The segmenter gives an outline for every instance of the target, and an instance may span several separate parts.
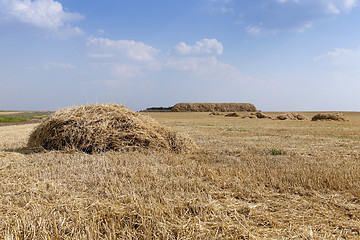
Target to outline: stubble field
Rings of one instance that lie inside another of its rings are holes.
[[[54,151],[38,152],[25,148],[29,135],[37,124],[31,124],[0,127],[0,239],[360,239],[360,113],[344,113],[352,121],[346,122],[320,121],[282,121],[266,119],[245,119],[220,116],[211,116],[207,113],[147,113],[161,124],[188,135],[196,142],[198,149],[192,153],[183,154],[152,152],[130,152],[126,153],[110,152],[92,155],[83,153]],[[303,113],[309,117],[316,113]],[[274,116],[280,113],[267,113]]]

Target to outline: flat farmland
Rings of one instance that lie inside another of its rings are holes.
[[[191,137],[198,146],[193,153],[181,154],[162,152],[108,152],[97,154],[57,151],[38,151],[26,148],[28,136],[38,124],[28,124],[0,127],[0,239],[360,239],[360,112],[345,112],[345,116],[351,120],[346,122],[328,121],[303,121],[259,119],[244,119],[237,117],[211,116],[207,113],[146,113],[161,124]],[[311,118],[316,112],[300,113]],[[275,116],[282,114],[273,112],[268,115]]]

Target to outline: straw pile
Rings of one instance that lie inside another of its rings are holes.
[[[224,116],[227,117],[242,117],[243,119],[247,118],[254,119],[272,119],[272,117],[261,112],[257,112],[247,113],[244,115],[242,115],[236,112],[232,112],[234,113],[229,113]]]
[[[242,118],[246,118],[255,119],[257,118],[262,119],[272,119],[272,117],[261,112],[255,112],[257,113],[253,113],[247,114],[242,116]]]
[[[212,112],[208,115],[215,116],[223,115],[221,113],[217,112]]]
[[[248,103],[177,103],[172,107],[171,111],[174,112],[255,112],[257,111],[256,107],[252,104]]]
[[[297,113],[285,113],[287,114],[283,114],[276,117],[276,119],[281,120],[300,120],[300,121],[304,120],[308,120],[309,119],[305,116]]]
[[[312,119],[312,121],[324,120],[333,121],[350,121],[349,119],[345,118],[344,114],[340,113],[322,113],[315,115]]]
[[[272,119],[272,117],[261,112],[257,112],[256,114],[255,112],[255,116],[258,118],[263,119],[267,118],[268,119]]]
[[[28,147],[41,147],[48,150],[75,150],[88,153],[108,151],[108,150],[123,151],[148,149],[165,150],[172,152],[187,152],[196,147],[190,138],[181,135],[171,130],[161,126],[149,117],[141,115],[132,111],[121,105],[113,104],[95,104],[93,105],[86,105],[60,110],[56,112],[38,126],[32,133],[28,142]]]
[[[240,117],[240,115],[238,113],[234,112],[233,113],[229,113],[224,116],[226,117]]]

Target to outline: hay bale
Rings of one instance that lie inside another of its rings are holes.
[[[276,119],[281,120],[285,120],[289,119],[289,116],[287,114],[284,114],[277,116]]]
[[[309,119],[305,116],[297,113],[285,113],[287,114],[283,114],[276,117],[276,119],[281,120],[297,120],[304,121],[302,120],[307,120]]]
[[[238,113],[234,112],[235,113],[230,113],[225,115],[225,117],[239,117],[240,115]]]
[[[252,104],[248,103],[177,103],[172,107],[171,111],[174,112],[255,112],[257,111],[256,107]]]
[[[261,112],[257,112],[256,115],[256,117],[262,119],[267,119],[265,118],[269,119],[273,119],[272,118],[270,115],[267,115]]]
[[[327,121],[351,121],[345,117],[344,114],[340,113],[319,113],[321,114],[316,114],[312,119],[312,121],[320,121],[318,120]]]
[[[216,112],[212,112],[208,115],[214,116],[223,115],[220,113]]]
[[[254,119],[272,119],[272,117],[261,112],[251,112],[253,113],[246,114],[242,116],[243,119],[247,118]]]
[[[303,115],[296,113],[291,114],[294,116],[295,120],[306,121],[304,120],[309,120],[309,118]]]
[[[113,104],[93,104],[74,107],[57,111],[39,125],[32,133],[28,141],[28,147],[42,147],[48,150],[76,150],[88,153],[108,151],[108,150],[123,151],[148,149],[163,150],[174,152],[186,152],[192,150],[195,146],[191,139],[169,129],[161,126],[149,117],[134,112],[121,105]]]

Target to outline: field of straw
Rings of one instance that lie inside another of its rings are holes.
[[[149,151],[145,152],[109,152],[88,154],[74,151],[37,151],[26,147],[29,135],[38,124],[31,124],[0,127],[0,239],[360,239],[360,113],[344,113],[352,121],[279,121],[268,119],[248,119],[225,117],[221,115],[211,116],[207,113],[150,113],[149,115],[162,125],[191,137],[198,147],[194,152],[185,153]],[[316,113],[302,113],[310,120]],[[282,113],[265,113],[275,117]]]

